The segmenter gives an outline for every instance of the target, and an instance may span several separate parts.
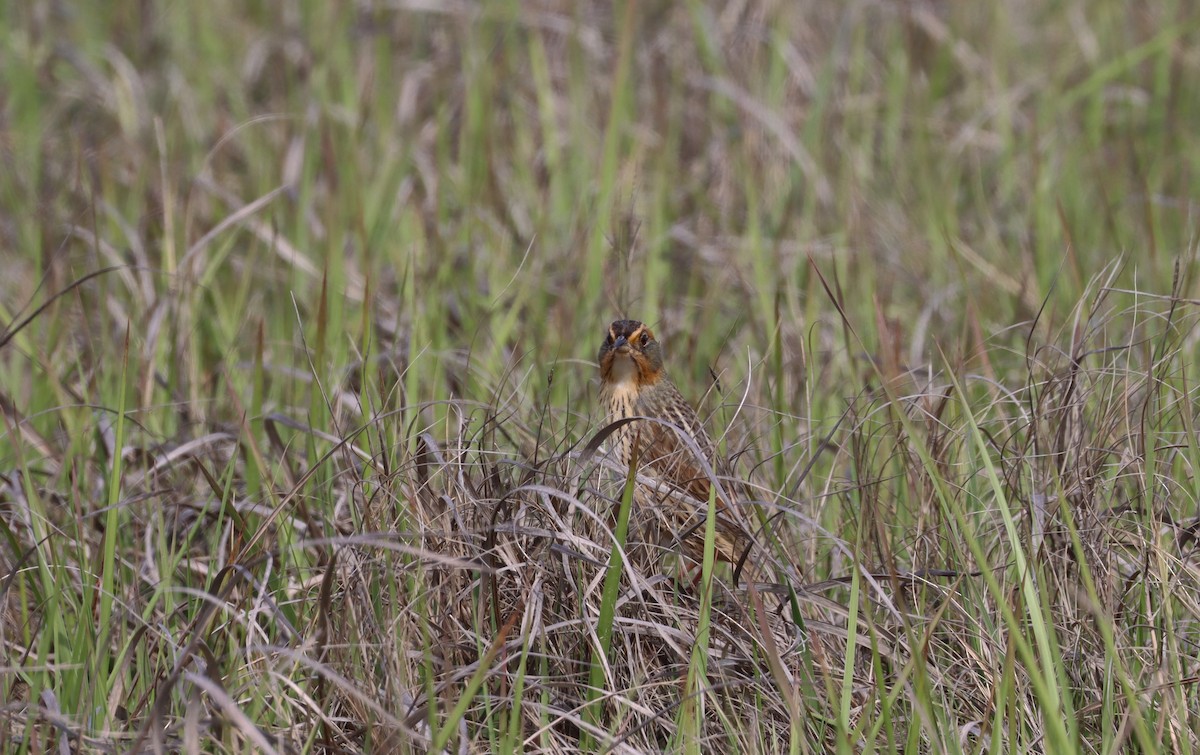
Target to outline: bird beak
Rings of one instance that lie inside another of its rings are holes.
[[[620,351],[621,350],[628,345],[628,339],[624,336],[619,336],[614,342],[612,348],[614,350]]]

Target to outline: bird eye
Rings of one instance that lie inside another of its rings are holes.
[[[647,333],[643,332],[640,339],[640,342],[643,347],[647,345],[650,339]]]

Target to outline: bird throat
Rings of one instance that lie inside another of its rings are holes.
[[[636,398],[638,392],[656,384],[662,375],[650,369],[644,357],[627,353],[612,354],[607,373],[603,377],[604,386],[609,393],[620,393],[629,392],[632,398]]]
[[[642,388],[642,382],[639,367],[630,357],[617,355],[613,360],[604,385],[604,392],[607,396],[611,408],[618,417],[629,416],[636,413],[634,409],[638,396]]]
[[[641,381],[641,369],[632,356],[618,353],[613,356],[607,380],[615,386],[625,384],[635,390]]]
[[[609,412],[609,420],[619,420],[640,414],[638,407],[638,399],[642,390],[642,376],[639,367],[631,356],[620,354],[615,354],[602,383],[601,396]],[[631,426],[625,426],[617,430],[613,440],[624,463],[630,463],[635,434]]]

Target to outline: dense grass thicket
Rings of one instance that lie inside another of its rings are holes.
[[[614,752],[1195,753],[1200,749],[1200,443],[1195,412],[1200,186],[1200,8],[1189,2],[734,1],[500,2],[80,2],[33,0],[0,4],[0,746],[2,752]],[[648,321],[665,345],[670,373],[761,501],[745,509],[760,525],[750,569],[708,562],[696,582],[683,580],[604,445],[594,357],[608,322],[620,316]]]

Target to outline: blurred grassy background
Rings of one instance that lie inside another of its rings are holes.
[[[665,343],[670,372],[759,484],[788,496],[813,528],[786,560],[809,583],[868,570],[975,569],[986,552],[1002,583],[956,604],[1009,660],[963,630],[961,654],[863,697],[834,694],[787,748],[1025,751],[1049,743],[1090,751],[1120,749],[1136,731],[1140,747],[1187,753],[1199,745],[1194,645],[1158,634],[1200,616],[1186,536],[1200,490],[1191,403],[1200,104],[1200,14],[1191,2],[623,2],[71,2],[34,0],[0,7],[0,385],[0,511],[4,532],[4,699],[12,702],[4,749],[41,752],[70,730],[79,746],[109,746],[192,711],[204,679],[162,688],[194,636],[228,668],[226,728],[195,728],[231,750],[263,747],[230,711],[239,707],[281,747],[336,749],[307,706],[277,706],[260,690],[309,685],[306,669],[274,656],[270,678],[241,652],[256,641],[306,648],[329,558],[305,539],[415,528],[401,484],[421,438],[535,465],[599,430],[593,361],[605,325],[619,315],[647,320]],[[1096,516],[1126,505],[1137,536],[1077,537],[1003,620],[996,605],[1031,585],[1012,550],[1038,552],[1050,500],[1069,499]],[[245,602],[272,596],[275,614],[211,629],[195,590],[217,591],[231,557],[270,552]],[[406,744],[421,752],[442,730],[475,751],[552,745],[484,715],[436,709]],[[1075,703],[1013,677],[1013,637],[1028,631],[1042,654],[1031,674],[1077,691]],[[957,708],[960,688],[940,672],[978,671],[971,712]],[[1060,646],[1096,662],[1097,678],[1071,679]],[[343,747],[371,740],[339,715]],[[945,606],[928,595],[910,610],[926,620]],[[399,608],[372,594],[380,627]],[[414,652],[435,642],[417,632],[396,644]],[[891,731],[900,689],[908,734]],[[382,664],[355,681],[372,696]],[[719,751],[753,738],[692,742]],[[382,490],[393,514],[369,511]],[[1146,650],[1123,666],[1118,648]]]

